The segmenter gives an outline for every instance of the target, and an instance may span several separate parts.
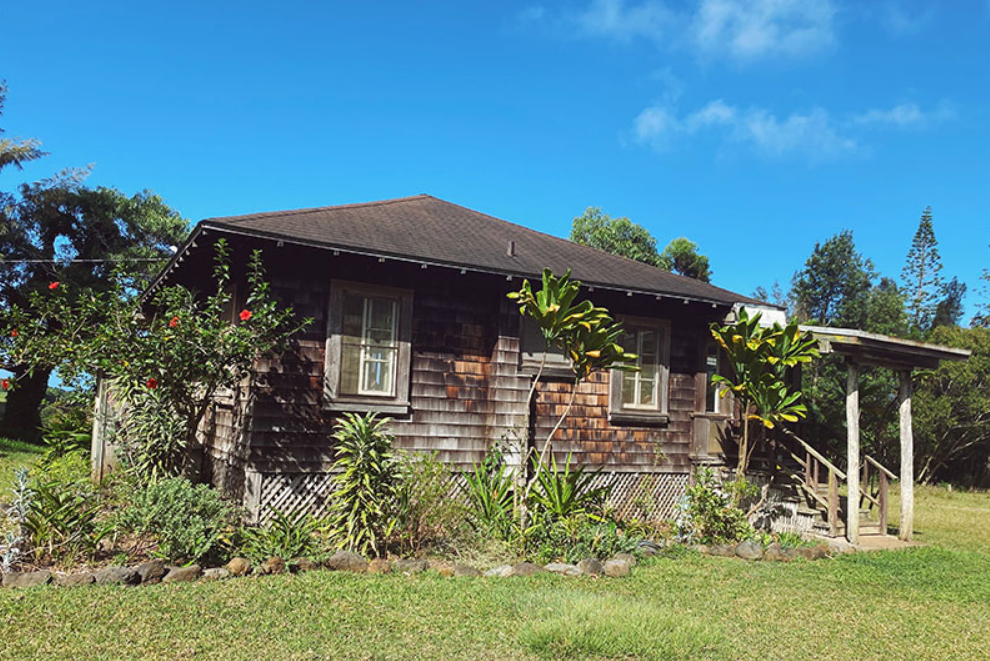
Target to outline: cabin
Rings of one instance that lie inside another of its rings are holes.
[[[217,396],[201,428],[201,477],[244,504],[253,520],[263,520],[275,509],[307,508],[318,513],[327,499],[334,453],[332,427],[344,412],[377,412],[389,417],[398,449],[432,453],[458,471],[470,469],[497,442],[510,449],[509,462],[520,462],[519,446],[545,437],[566,405],[573,384],[563,355],[549,355],[532,403],[526,399],[543,353],[541,337],[505,295],[548,268],[559,275],[570,269],[588,297],[623,322],[629,347],[638,355],[639,372],[598,374],[580,387],[572,410],[553,442],[555,457],[602,470],[599,480],[612,485],[612,505],[625,517],[670,517],[696,466],[723,463],[731,437],[731,400],[717,397],[710,378],[721,368],[708,326],[726,320],[739,305],[758,306],[782,320],[782,311],[731,291],[539,232],[427,195],[399,199],[202,220],[152,285],[179,284],[202,290],[210,281],[216,239],[228,240],[235,264],[232,319],[244,298],[243,264],[251,250],[260,249],[275,296],[314,323],[294,339],[291,351],[256,362],[255,371],[236,388]]]

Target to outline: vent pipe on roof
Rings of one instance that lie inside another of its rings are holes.
[[[514,240],[509,240],[506,253],[508,257],[516,257],[516,244]]]

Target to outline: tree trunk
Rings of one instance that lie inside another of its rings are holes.
[[[26,366],[19,365],[12,368],[13,380],[16,380],[16,387],[7,393],[6,405],[2,423],[0,423],[0,434],[25,441],[36,442],[41,438],[40,425],[41,427],[40,409],[46,395],[51,369],[36,369],[32,374],[28,374]]]

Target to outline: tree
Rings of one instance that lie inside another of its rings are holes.
[[[188,223],[158,197],[147,191],[128,197],[113,188],[85,188],[82,184],[88,170],[67,170],[39,182],[22,184],[15,193],[0,191],[0,310],[26,306],[32,292],[41,291],[52,281],[67,283],[69,291],[111,289],[109,274],[115,270],[128,286],[121,291],[132,297],[149,280],[171,253],[170,248],[183,241],[188,231]],[[18,387],[9,393],[2,425],[5,434],[29,439],[37,436],[40,420],[39,409],[45,395],[52,367],[37,363],[29,370],[26,365],[5,363],[1,366],[11,371]],[[0,169],[7,165],[17,166],[43,156],[37,140],[18,141],[0,140]],[[0,106],[6,89],[0,84]]]
[[[851,230],[844,230],[823,243],[817,243],[804,268],[795,274],[792,286],[792,294],[795,304],[795,314],[799,319],[820,325],[863,328],[868,315],[869,294],[875,275],[872,262],[864,257],[856,250]]]
[[[939,295],[942,290],[942,278],[940,274],[942,267],[941,259],[938,250],[938,243],[934,233],[930,206],[924,210],[912,242],[902,274],[902,280],[910,319],[914,329],[920,333],[924,333],[931,329],[935,314]]]
[[[788,301],[788,297],[783,291],[778,280],[775,279],[769,293],[765,287],[761,286],[756,287],[752,295],[753,298],[786,308]]]
[[[990,328],[990,269],[984,268],[979,279],[982,281],[981,294],[985,302],[977,306],[979,311],[970,322],[975,326]]]
[[[943,286],[943,299],[937,304],[932,324],[933,328],[948,326],[959,326],[964,312],[963,301],[967,288],[966,284],[959,281],[957,277],[954,277]]]
[[[643,227],[624,217],[612,218],[596,207],[588,207],[582,215],[574,218],[570,238],[574,242],[655,266],[660,265],[656,239]]]
[[[310,322],[296,320],[291,309],[281,307],[273,298],[262,267],[260,251],[253,252],[248,261],[246,307],[239,314],[240,323],[232,324],[224,308],[230,305],[230,256],[225,241],[216,243],[215,292],[205,296],[180,286],[160,287],[145,302],[126,295],[126,279],[114,278],[115,288],[73,290],[73,286],[57,282],[30,294],[26,306],[13,306],[2,315],[3,356],[18,365],[56,367],[68,379],[100,373],[123,408],[116,441],[128,466],[147,481],[180,472],[187,448],[195,442],[196,432],[217,390],[234,387],[246,376],[258,356],[282,347],[292,334]]]
[[[21,170],[24,163],[38,159],[46,155],[40,149],[41,142],[35,138],[22,139],[16,138],[12,139],[0,137],[0,172],[11,165]],[[8,89],[5,80],[0,80],[0,118],[2,115]],[[0,126],[0,136],[5,132]]]
[[[712,274],[709,265],[709,261],[707,257],[698,253],[698,245],[684,237],[673,239],[660,255],[658,265],[666,270],[709,283]]]
[[[725,385],[721,397],[732,391],[739,401],[743,418],[743,432],[740,440],[736,476],[739,481],[744,480],[754,445],[750,444],[749,421],[757,421],[770,430],[779,422],[795,422],[806,415],[807,409],[800,401],[801,391],[792,391],[785,380],[786,370],[802,363],[808,363],[818,356],[817,343],[811,336],[799,330],[797,319],[792,319],[785,328],[776,323],[771,327],[760,326],[761,313],[750,317],[745,308],[741,308],[736,323],[724,326],[714,323],[711,327],[711,334],[726,356],[730,375],[714,375],[713,382]]]

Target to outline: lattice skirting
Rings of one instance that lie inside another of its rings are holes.
[[[619,519],[663,520],[672,518],[677,503],[685,493],[689,478],[687,473],[652,473],[602,472],[595,481],[596,486],[612,486],[609,504]],[[261,475],[260,498],[258,509],[258,520],[263,523],[271,517],[274,510],[285,513],[305,511],[319,517],[327,513],[326,504],[333,487],[332,473],[266,473]],[[454,474],[451,478],[450,491],[451,497],[463,497],[464,475]]]

